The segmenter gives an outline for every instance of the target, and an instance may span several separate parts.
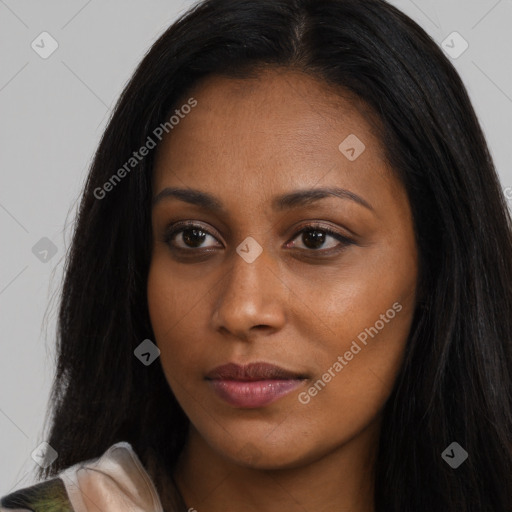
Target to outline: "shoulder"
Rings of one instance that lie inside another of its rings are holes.
[[[1,498],[0,499],[0,512],[22,511],[39,512],[73,512],[73,507],[68,497],[67,492],[62,479],[57,477],[13,492]]]
[[[149,510],[157,512],[163,512],[159,496],[152,480],[129,442],[122,441],[111,446],[99,457],[82,461],[60,472],[53,478],[14,492],[0,499],[0,512],[73,512],[78,510],[82,512],[91,512],[99,510]]]

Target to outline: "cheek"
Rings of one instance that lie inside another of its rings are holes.
[[[414,309],[416,281],[416,267],[414,251],[406,257],[390,244],[383,247],[376,246],[364,252],[355,252],[345,259],[343,266],[332,271],[314,275],[302,275],[290,284],[290,288],[300,289],[304,292],[297,304],[300,310],[294,315],[293,319],[319,356],[318,362],[327,363],[325,356],[341,355],[350,348],[352,341],[358,339],[363,343],[367,340],[379,339],[379,343],[370,343],[358,355],[358,360],[363,353],[385,359],[402,350],[409,331]],[[397,261],[402,261],[399,268]]]
[[[179,378],[182,382],[181,376],[197,372],[197,365],[201,358],[201,343],[192,343],[191,340],[198,340],[198,332],[205,332],[200,326],[206,319],[205,313],[209,287],[200,277],[195,278],[180,276],[175,267],[170,269],[169,258],[157,254],[151,264],[148,277],[147,292],[149,315],[155,338],[155,342],[160,350],[161,363],[168,380],[172,378]]]
[[[180,349],[186,344],[172,343],[172,340],[176,339],[176,334],[183,326],[183,321],[191,311],[189,293],[182,287],[178,287],[171,273],[167,271],[166,266],[162,259],[155,258],[151,265],[148,277],[147,293],[149,314],[155,338],[155,342],[161,351],[161,358],[164,371],[168,369],[168,362],[174,359],[167,356],[172,353],[178,356]]]
[[[352,318],[349,326],[344,325],[339,328],[348,334],[335,340],[329,344],[329,359],[324,361],[322,374],[317,377],[326,383],[325,388],[330,393],[325,393],[321,382],[317,387],[326,399],[335,397],[349,403],[360,403],[366,399],[379,403],[391,390],[402,362],[410,329],[411,317],[409,306],[405,306],[395,301],[395,310],[391,303],[383,304],[381,309],[376,309],[371,321],[366,319],[367,314]],[[353,402],[355,395],[359,400]],[[396,309],[402,309],[398,313]]]
[[[312,384],[299,399],[310,410],[312,416],[330,416],[340,422],[361,426],[381,410],[392,389],[401,366],[415,308],[416,270],[416,251],[402,252],[396,249],[397,245],[389,244],[390,249],[369,251],[367,257],[358,259],[357,264],[351,265],[336,279],[317,280],[317,284],[322,287],[323,293],[315,292],[309,294],[308,302],[311,306],[307,315],[302,318],[301,328],[305,331],[309,328],[308,338],[312,341],[311,354],[319,371]],[[402,262],[398,268],[396,261]]]
[[[177,303],[172,282],[161,263],[157,260],[152,262],[150,268],[148,277],[147,290],[148,307],[152,327],[156,338],[156,343],[160,340],[163,333],[168,331],[176,321],[177,316],[176,311]]]
[[[392,390],[402,363],[404,351],[408,338],[412,313],[409,304],[402,304],[402,309],[398,312],[392,308],[393,300],[381,297],[382,303],[374,304],[369,308],[368,301],[363,301],[366,305],[366,309],[360,310],[359,315],[341,315],[341,319],[345,318],[345,322],[340,321],[332,330],[343,334],[330,337],[330,341],[324,342],[323,351],[316,365],[320,370],[311,381],[310,385],[297,396],[297,400],[301,405],[298,409],[294,419],[300,423],[311,432],[321,432],[319,443],[327,450],[333,440],[341,442],[351,438],[378,418]],[[285,422],[287,428],[293,429],[295,425]],[[352,300],[358,302],[361,297],[353,295]],[[382,312],[388,323],[379,318]]]

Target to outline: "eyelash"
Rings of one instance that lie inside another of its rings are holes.
[[[317,253],[325,255],[329,255],[332,253],[338,253],[350,245],[356,244],[354,241],[338,232],[320,224],[313,223],[304,227],[295,233],[291,241],[295,240],[298,236],[305,232],[318,231],[326,234],[338,240],[341,243],[335,247],[327,249],[299,249],[299,251],[313,253]],[[190,248],[176,247],[172,243],[176,235],[185,231],[190,230],[197,229],[214,238],[218,241],[215,236],[202,226],[193,222],[181,222],[168,227],[164,236],[164,241],[172,250],[183,253],[206,252],[210,252],[217,248]]]

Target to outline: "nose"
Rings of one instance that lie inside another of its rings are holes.
[[[216,288],[217,294],[212,313],[212,321],[213,327],[216,331],[227,332],[238,338],[246,341],[253,337],[256,331],[265,330],[272,332],[280,330],[284,325],[286,321],[285,305],[289,295],[289,291],[279,275],[278,266],[269,253],[264,250],[253,262],[249,263],[242,258],[237,252],[233,253],[231,265]]]

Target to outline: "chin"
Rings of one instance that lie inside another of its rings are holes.
[[[260,470],[277,470],[297,468],[311,463],[320,458],[330,451],[332,447],[323,446],[320,439],[316,445],[311,438],[295,436],[295,439],[265,438],[265,434],[249,436],[245,436],[236,439],[230,438],[226,444],[226,438],[219,442],[207,442],[221,456],[242,467]],[[304,443],[307,438],[310,447]]]

